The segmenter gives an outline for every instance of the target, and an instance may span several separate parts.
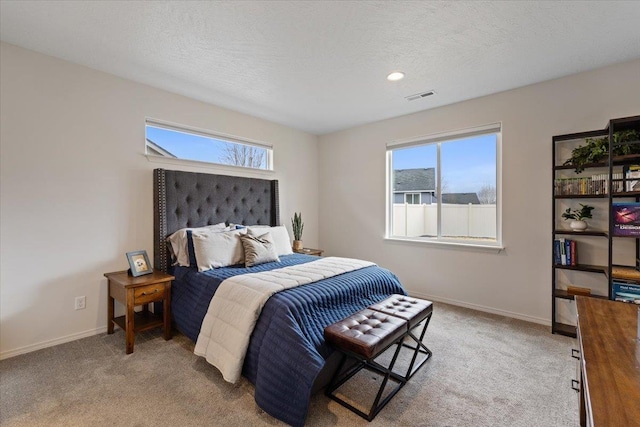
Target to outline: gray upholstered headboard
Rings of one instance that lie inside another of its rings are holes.
[[[279,225],[279,210],[278,181],[259,179],[159,169],[154,169],[154,268],[166,272],[170,265],[170,256],[166,243],[166,237],[179,229],[187,227],[199,227],[223,222],[242,224],[249,224]]]

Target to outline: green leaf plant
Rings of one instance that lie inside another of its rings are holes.
[[[567,208],[565,212],[561,216],[566,220],[577,220],[579,221],[592,218],[592,212],[595,208],[591,206],[580,204],[582,208],[578,209],[571,210],[571,208]]]
[[[292,230],[294,235],[294,239],[299,241],[301,239],[304,226],[302,219],[301,213],[294,213],[294,216],[291,221],[292,221]]]
[[[572,150],[572,156],[562,165],[575,167],[575,172],[579,174],[583,171],[586,165],[599,162],[608,156],[609,152],[609,138],[608,136],[601,138],[585,138],[586,145],[579,146]],[[640,154],[640,144],[617,145],[626,142],[636,141],[640,139],[640,132],[634,130],[618,131],[613,134],[614,145],[613,152],[614,156],[633,154]]]

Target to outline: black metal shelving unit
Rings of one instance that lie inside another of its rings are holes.
[[[634,129],[640,132],[640,116],[611,119],[605,129],[554,136],[553,140],[552,215],[553,222],[552,235],[552,332],[564,335],[575,337],[577,332],[575,326],[557,321],[557,300],[573,300],[575,296],[560,287],[567,284],[559,283],[558,272],[564,270],[571,270],[604,275],[607,281],[608,295],[591,295],[591,297],[613,299],[613,280],[621,277],[615,275],[622,271],[625,275],[624,280],[640,283],[640,246],[638,237],[620,237],[614,236],[614,222],[611,214],[614,201],[631,199],[640,202],[640,191],[613,191],[616,184],[621,181],[624,190],[626,181],[624,177],[620,181],[612,179],[614,172],[618,172],[621,166],[640,164],[640,155],[613,156],[613,150],[616,145],[613,137],[615,132]],[[606,161],[584,165],[585,170],[600,168],[607,171],[607,188],[605,194],[556,194],[556,188],[555,181],[558,176],[558,172],[574,169],[574,166],[561,164],[567,159],[557,159],[558,144],[589,138],[607,137],[609,138],[609,155]],[[564,229],[559,227],[561,219],[557,211],[557,201],[565,199],[606,199],[608,222],[608,230],[597,230],[589,229],[582,232]],[[554,242],[559,236],[604,239],[607,245],[607,259],[602,260],[602,265],[577,264],[572,266],[556,264],[553,249]],[[635,265],[615,266],[613,262],[613,248],[616,240],[630,238],[635,240]],[[640,144],[639,140],[620,144]],[[638,272],[638,279],[632,278],[636,272]]]

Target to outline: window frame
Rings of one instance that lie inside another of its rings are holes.
[[[408,192],[404,193],[404,203],[407,204],[418,204],[418,205],[422,204],[421,201],[421,193],[411,192]],[[418,203],[413,203],[413,201],[410,203],[407,202],[407,196],[411,196],[412,200],[416,200],[415,199],[416,194],[418,197]]]
[[[389,241],[431,245],[447,245],[455,247],[488,249],[500,251],[504,248],[502,236],[502,139],[503,126],[501,122],[458,130],[436,133],[400,140],[396,140],[386,144],[386,187],[385,226],[384,239]],[[479,242],[471,239],[449,238],[441,236],[441,210],[442,206],[440,148],[438,150],[436,169],[436,199],[438,215],[436,237],[409,237],[393,235],[393,151],[397,149],[428,145],[479,136],[496,133],[496,240],[489,242]]]
[[[185,125],[146,117],[144,125],[144,154],[148,160],[154,162],[196,166],[214,169],[220,169],[232,171],[242,171],[260,174],[274,174],[274,149],[273,145],[252,139]],[[147,141],[147,126],[159,128],[168,130],[222,141],[226,143],[236,144],[260,148],[266,150],[266,169],[243,166],[199,160],[159,156],[148,151],[149,145]]]

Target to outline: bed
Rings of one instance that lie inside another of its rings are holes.
[[[304,425],[311,396],[327,383],[335,367],[333,351],[325,342],[323,336],[324,327],[385,298],[392,294],[406,294],[396,276],[383,268],[372,266],[277,293],[268,299],[253,331],[241,373],[255,386],[255,399],[258,406],[267,413],[293,426]],[[237,224],[274,226],[279,225],[278,181],[156,169],[154,173],[154,264],[157,269],[172,273],[176,278],[172,286],[172,317],[178,329],[195,342],[211,299],[222,281],[233,276],[301,264],[317,260],[315,256],[295,254],[280,257],[280,262],[267,263],[248,268],[241,266],[229,266],[201,272],[191,267],[172,267],[166,238],[175,231],[187,227],[200,227],[224,222]]]

